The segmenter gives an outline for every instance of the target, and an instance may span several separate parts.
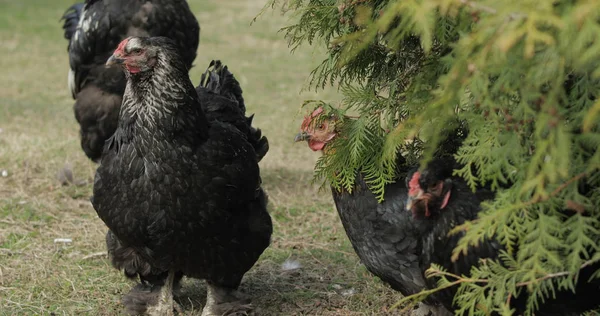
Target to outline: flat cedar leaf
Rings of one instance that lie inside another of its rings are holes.
[[[414,10],[411,14],[414,20],[413,31],[421,34],[421,44],[426,53],[432,49],[433,31],[433,24],[435,17],[436,9],[435,11],[434,1],[430,1],[424,0],[420,1],[412,0],[402,0],[398,2],[401,4],[399,8],[401,13],[405,10]]]
[[[581,1],[581,3],[573,9],[572,13],[574,20],[580,24],[584,22],[584,20],[593,20],[600,15],[600,5],[597,1],[593,0],[589,0],[585,1]]]
[[[571,138],[569,133],[564,129],[564,125],[559,125],[556,130],[556,144],[554,152],[552,156],[555,160],[554,164],[556,167],[556,171],[559,177],[565,180],[569,175],[569,169],[570,165],[571,149],[573,142]]]
[[[462,1],[458,0],[439,0],[441,1],[437,1],[439,8],[440,14],[445,15],[455,16],[458,14],[458,10],[461,5],[462,7]]]
[[[589,109],[587,113],[583,122],[583,131],[586,132],[590,132],[593,126],[599,125],[598,124],[598,116],[600,113],[600,100],[599,98],[594,104],[591,109]]]
[[[518,29],[520,30],[516,30],[513,32],[508,32],[496,40],[496,46],[504,53],[508,52],[508,51],[514,47],[516,43],[522,39],[526,34],[526,30],[524,29]]]

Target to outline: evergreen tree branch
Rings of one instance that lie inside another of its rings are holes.
[[[481,11],[492,14],[497,14],[498,12],[497,10],[489,6],[483,5],[483,4],[472,1],[466,0],[460,0],[461,3],[466,5],[478,11]]]
[[[555,292],[555,287],[574,288],[577,281],[560,271],[577,271],[586,260],[598,257],[600,234],[600,125],[597,119],[600,114],[600,1],[511,0],[505,3],[491,0],[269,0],[269,6],[277,5],[296,13],[292,24],[282,30],[290,46],[318,45],[326,49],[323,61],[310,75],[310,86],[316,89],[330,85],[339,87],[344,97],[338,112],[352,111],[353,115],[341,116],[339,135],[315,165],[315,180],[336,190],[352,191],[357,173],[362,174],[372,192],[382,201],[386,185],[398,179],[396,164],[399,153],[409,165],[423,164],[434,156],[457,120],[466,122],[469,132],[453,157],[464,167],[454,171],[474,190],[489,183],[496,197],[484,203],[478,217],[455,228],[452,232],[465,232],[453,251],[452,260],[456,260],[471,247],[491,238],[505,246],[499,261],[472,267],[471,279],[489,282],[460,282],[455,297],[458,313],[480,315],[488,313],[512,314],[508,304],[525,285],[530,290],[524,314],[529,315]],[[440,274],[438,285],[443,288],[458,280],[449,275]]]
[[[524,282],[520,282],[515,285],[520,286],[518,287],[530,286],[535,283],[541,282],[546,280],[560,277],[565,276],[573,275],[573,271],[562,271],[560,272],[548,274],[544,276],[531,281]],[[590,265],[598,261],[597,259],[595,260],[590,260],[586,261],[580,266],[578,270],[581,270]]]
[[[538,203],[545,202],[558,195],[563,190],[575,182],[580,180],[588,175],[588,172],[583,172],[571,178],[566,181],[555,189],[548,195],[545,197],[540,197],[521,203],[513,205],[506,209],[509,212],[526,209],[529,207]],[[449,235],[452,235],[471,230],[474,224],[476,224],[481,220],[477,219],[462,224],[455,227],[449,232]],[[457,252],[452,258],[453,261],[457,260],[460,252]]]
[[[472,278],[461,276],[445,271],[434,265],[426,271],[427,278],[436,277],[444,278],[449,277],[454,279],[455,281],[447,282],[443,285],[433,289],[425,290],[420,292],[403,298],[394,304],[390,309],[394,309],[403,304],[410,302],[416,303],[416,302],[424,300],[427,296],[448,288],[466,283],[477,283],[488,284],[492,281],[490,279]],[[560,271],[562,272],[551,273],[527,282],[520,282],[516,283],[516,287],[528,287],[534,284],[556,278],[573,275],[576,274],[571,271]],[[578,271],[579,271],[596,262],[600,261],[600,258],[585,261],[579,268]],[[508,293],[506,301],[506,304],[509,305],[512,297],[512,293]]]

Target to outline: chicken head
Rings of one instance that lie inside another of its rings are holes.
[[[314,151],[323,150],[326,144],[332,140],[337,136],[335,129],[335,124],[338,118],[334,115],[326,116],[323,107],[318,107],[309,115],[305,116],[301,126],[301,131],[296,135],[294,140],[295,142],[302,141],[307,141],[309,147]]]
[[[452,186],[452,179],[448,173],[451,169],[434,166],[438,162],[434,161],[424,170],[415,172],[407,178],[408,197],[405,206],[406,210],[411,211],[414,217],[427,217],[431,216],[433,211],[442,210],[447,206],[450,198]]]
[[[117,65],[123,65],[129,73],[133,74],[147,71],[153,68],[157,60],[157,51],[145,43],[145,38],[139,37],[128,37],[121,42],[111,57],[106,61],[106,66]]]

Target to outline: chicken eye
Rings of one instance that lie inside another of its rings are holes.
[[[429,184],[428,187],[428,192],[433,193],[439,195],[441,194],[444,188],[444,182],[442,181],[437,181],[437,182]]]
[[[325,128],[325,124],[323,123],[321,123],[318,128],[322,130],[323,129]]]
[[[428,185],[428,187],[427,191],[429,192],[433,192],[438,189],[438,183],[432,183]]]
[[[133,48],[131,51],[132,54],[136,54],[136,55],[140,54],[142,50],[139,48]]]

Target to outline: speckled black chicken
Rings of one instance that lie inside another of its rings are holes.
[[[469,275],[472,267],[478,264],[481,258],[497,259],[502,246],[496,240],[484,240],[476,247],[471,247],[466,255],[462,255],[454,262],[450,260],[453,250],[464,233],[449,235],[450,231],[456,226],[475,219],[481,208],[481,202],[494,198],[494,193],[486,187],[480,187],[474,192],[470,189],[465,180],[457,176],[452,176],[453,169],[458,167],[454,160],[445,158],[432,160],[424,170],[410,172],[407,176],[407,185],[410,189],[406,204],[406,208],[415,218],[421,234],[422,242],[421,266],[424,272],[433,263],[440,265],[447,271],[456,275]],[[581,270],[575,293],[567,289],[557,290],[555,298],[550,298],[543,302],[535,315],[542,316],[574,316],[599,306],[600,280],[588,281],[592,274],[600,268],[600,263],[594,263]],[[451,287],[436,293],[434,297],[450,310],[454,310],[453,300],[457,287]],[[517,311],[514,315],[522,315],[525,310],[527,293],[521,293],[519,297],[511,299],[511,307]],[[428,287],[432,288],[436,287],[436,279],[427,279]]]
[[[172,40],[162,37],[130,37],[121,42],[107,63],[123,66],[127,80],[118,126],[113,136],[106,142],[101,163],[96,172],[92,203],[98,215],[108,227],[107,244],[113,265],[132,278],[139,277],[141,283],[124,296],[123,303],[129,313],[172,314],[174,305],[172,290],[182,276],[207,280],[208,296],[202,315],[221,315],[228,311],[240,311],[248,308],[247,297],[237,290],[244,275],[255,263],[269,244],[272,231],[271,219],[266,209],[267,198],[261,187],[261,181],[256,152],[246,135],[229,122],[207,119],[197,92],[189,79],[187,66]]]
[[[180,50],[187,69],[191,68],[198,49],[200,26],[185,0],[87,0],[70,7],[63,16],[64,22],[63,26],[65,38],[69,41],[68,47],[70,68],[68,82],[72,96],[75,100],[74,109],[75,117],[80,126],[80,136],[81,146],[87,156],[92,160],[98,162],[105,142],[115,131],[126,82],[125,76],[119,67],[105,65],[106,61],[115,49],[118,43],[128,36],[165,36],[173,39]]]
[[[385,187],[384,201],[380,204],[369,189],[362,175],[357,175],[354,190],[350,193],[332,188],[332,195],[340,218],[346,233],[354,249],[361,261],[369,271],[391,286],[395,290],[405,295],[415,294],[427,288],[420,265],[421,243],[420,234],[410,213],[405,211],[405,203],[408,197],[408,191],[404,179],[409,170],[403,157],[398,155],[397,165],[398,171],[397,181]],[[313,151],[327,150],[327,144],[339,136],[335,126],[337,118],[333,117],[321,117],[326,112],[320,107],[303,120],[301,131],[296,137],[296,141],[305,140]],[[429,299],[417,310],[412,313],[416,315],[433,315],[440,316],[449,314],[440,303],[433,299]]]

